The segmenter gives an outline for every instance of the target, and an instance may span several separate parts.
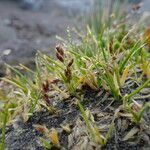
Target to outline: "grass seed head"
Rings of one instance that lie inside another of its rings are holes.
[[[42,84],[42,90],[43,100],[47,103],[45,104],[50,104],[49,97],[48,93],[50,89],[49,88],[49,82],[50,81],[46,80],[45,83]]]
[[[45,93],[49,91],[49,83],[47,79],[45,82],[45,83],[42,84],[42,89],[44,93],[45,91]]]
[[[62,47],[60,46],[56,46],[56,55],[57,59],[63,63],[64,61],[64,51]]]
[[[43,134],[47,134],[49,131],[45,125],[40,125],[36,124],[38,125],[34,125],[35,129]]]
[[[71,80],[72,76],[72,72],[71,67],[74,61],[73,58],[68,64],[65,70],[65,75],[69,83]]]

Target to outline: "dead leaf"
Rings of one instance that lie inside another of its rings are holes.
[[[40,125],[36,124],[38,125],[33,125],[37,131],[38,131],[44,134],[47,134],[49,131],[45,125]]]
[[[122,141],[126,141],[132,138],[133,138],[134,135],[137,134],[138,130],[139,132],[139,129],[135,127],[131,129],[125,136]]]
[[[87,109],[86,112],[85,110],[86,115],[90,121],[95,122],[94,119],[94,118],[91,112],[89,112],[91,111]]]
[[[58,146],[60,145],[59,140],[58,133],[56,129],[52,128],[49,134],[48,135],[49,138],[53,145]]]
[[[114,73],[113,79],[115,87],[115,88],[119,90],[119,84],[118,83],[116,74]]]
[[[131,107],[132,107],[132,108],[135,112],[139,112],[141,110],[142,106],[142,105],[135,101],[133,101],[133,103]]]
[[[143,72],[149,80],[150,76],[150,61],[145,61],[144,63],[140,65],[141,68]]]
[[[145,31],[143,37],[144,39],[147,43],[150,48],[150,27],[148,27]]]
[[[61,126],[64,132],[65,131],[66,133],[70,133],[71,131],[70,125],[68,124],[64,125],[61,125]]]
[[[123,86],[128,76],[129,72],[129,66],[127,66],[123,72],[123,73],[121,77],[121,85]]]
[[[116,115],[123,117],[132,118],[132,114],[128,113],[124,113],[118,112],[118,114]]]

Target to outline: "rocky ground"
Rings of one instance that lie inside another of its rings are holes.
[[[124,141],[123,139],[128,132],[136,125],[129,120],[125,117],[119,116],[115,119],[115,128],[111,134],[111,136],[106,146],[102,148],[98,148],[92,141],[89,137],[87,133],[87,129],[75,100],[75,98],[71,98],[61,101],[55,97],[56,98],[50,99],[58,104],[55,106],[56,110],[55,114],[51,114],[46,110],[43,109],[43,111],[34,113],[32,117],[25,123],[18,117],[11,126],[7,127],[6,140],[6,148],[9,150],[45,150],[39,137],[42,137],[48,140],[40,131],[36,129],[35,125],[45,125],[49,129],[53,128],[57,129],[59,137],[59,141],[61,146],[61,150],[96,150],[100,149],[105,150],[148,150],[150,145],[149,137],[150,135],[150,129],[149,125],[150,121],[150,116],[149,118],[150,111],[147,111],[144,116],[145,122],[142,122],[142,124],[138,130],[140,132],[129,141]],[[112,121],[114,117],[113,115],[120,105],[120,102],[112,102],[112,97],[106,91],[102,90],[98,92],[86,89],[88,90],[83,91],[83,97],[82,104],[86,110],[89,110],[89,119],[93,120],[99,128],[101,130],[101,134],[106,134]],[[68,132],[62,127],[69,125],[70,132]],[[53,147],[54,150],[59,150],[57,147]],[[143,101],[149,101],[148,98]],[[132,89],[130,86],[130,90]]]
[[[66,0],[45,0],[40,9],[36,10],[28,10],[20,8],[18,4],[13,1],[5,0],[0,1],[0,56],[1,66],[3,66],[5,62],[12,64],[24,63],[25,64],[32,64],[36,51],[39,50],[50,53],[50,55],[53,55],[54,49],[55,44],[57,43],[56,36],[57,35],[65,37],[66,35],[66,29],[68,26],[72,26],[76,25],[76,20],[81,14],[89,9],[89,5],[88,5],[87,0],[75,0],[68,0],[69,2],[67,4]],[[22,122],[21,118],[16,119],[12,126],[7,127],[6,140],[7,149],[11,150],[30,149],[34,150],[35,149],[40,150],[44,149],[39,141],[39,137],[43,135],[35,129],[34,125],[39,124],[43,125],[44,124],[49,128],[54,127],[58,129],[59,133],[60,142],[64,149],[78,149],[77,145],[78,146],[85,146],[85,150],[86,149],[88,137],[84,134],[85,125],[82,119],[79,115],[79,110],[76,104],[72,103],[73,99],[69,99],[66,101],[64,101],[56,105],[60,111],[57,112],[56,115],[50,115],[48,111],[37,112],[25,123]],[[84,107],[89,109],[94,117],[94,121],[99,125],[100,124],[102,128],[101,130],[104,132],[108,129],[107,125],[109,125],[113,118],[114,111],[118,108],[118,104],[116,102],[110,109],[103,101],[106,97],[111,99],[104,90],[101,94],[99,92],[97,93],[88,90],[83,93],[84,97],[82,103]],[[125,149],[148,149],[150,144],[146,137],[150,135],[149,129],[146,133],[143,127],[142,130],[140,139],[135,139],[136,142],[131,142],[128,146],[126,142],[121,142],[121,140],[132,127],[132,125],[130,121],[120,117],[115,122],[118,128],[115,132],[106,146],[105,149],[116,149],[120,150]],[[150,11],[150,0],[144,0],[143,5],[139,12],[146,11]],[[65,133],[59,125],[69,124],[73,132],[70,134]],[[146,124],[150,124],[149,112],[147,116]],[[0,77],[4,73],[0,67]],[[83,131],[79,133],[83,134],[79,136],[76,131]],[[115,147],[112,147],[112,142]],[[98,101],[102,101],[100,104]],[[89,0],[89,4],[91,4]]]
[[[40,8],[36,9],[23,9],[20,4],[13,0],[1,0],[0,3],[0,66],[3,66],[4,62],[12,64],[16,64],[20,63],[29,64],[32,62],[34,57],[37,50],[41,50],[46,52],[53,53],[53,49],[56,43],[57,43],[56,36],[57,35],[65,37],[67,27],[75,25],[75,21],[78,15],[79,16],[88,9],[91,4],[91,0],[87,0],[79,1],[81,0],[72,1],[74,0],[69,1],[63,0],[44,0]],[[2,70],[0,73],[2,76]],[[10,52],[9,56],[7,54]]]

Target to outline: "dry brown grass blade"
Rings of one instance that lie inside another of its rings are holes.
[[[145,31],[143,37],[144,39],[147,43],[150,48],[150,27],[148,27]]]
[[[58,134],[57,130],[54,128],[53,127],[48,135],[49,138],[53,145],[58,146],[60,146]]]
[[[125,136],[122,141],[126,141],[132,138],[133,138],[134,135],[138,133],[139,129],[135,127],[131,129]]]

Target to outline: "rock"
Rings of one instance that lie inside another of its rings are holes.
[[[42,6],[43,0],[22,0],[20,3],[20,7],[24,9],[28,9],[37,10]]]

